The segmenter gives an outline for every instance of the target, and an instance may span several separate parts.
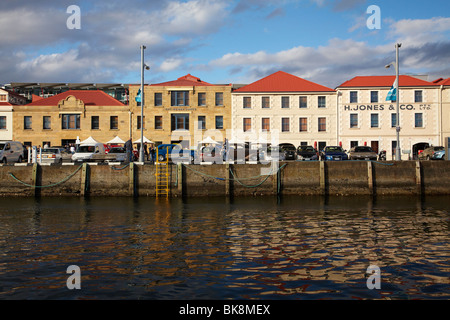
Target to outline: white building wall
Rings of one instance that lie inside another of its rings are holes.
[[[396,114],[397,107],[395,102],[386,101],[386,97],[390,88],[338,88],[339,102],[339,138],[344,148],[349,150],[353,142],[359,145],[378,145],[378,151],[386,150],[388,160],[394,159],[391,143],[396,142],[396,129],[392,125],[392,114]],[[426,88],[400,88],[400,145],[402,152],[402,160],[407,160],[413,158],[414,145],[421,143],[428,143],[437,146],[440,142],[439,105],[439,92],[437,88]],[[359,124],[354,128],[350,127],[350,114],[357,114]],[[377,114],[379,122],[376,128],[371,128],[371,114]],[[423,121],[422,127],[415,127],[415,114],[421,114]],[[350,103],[350,91],[358,91],[358,102]],[[414,102],[415,90],[422,90],[422,102]],[[378,102],[371,103],[371,91],[378,91]],[[404,153],[410,151],[410,154]]]
[[[309,145],[313,145],[320,142],[327,145],[337,145],[337,102],[336,93],[325,93],[232,93],[232,119],[233,137],[237,134],[242,134],[244,118],[251,118],[252,133],[244,133],[244,136],[262,137],[266,135],[262,130],[262,118],[270,118],[270,133],[267,134],[267,139],[271,140],[271,134],[275,133],[279,134],[279,143],[293,143],[296,147],[303,143]],[[289,118],[289,132],[282,132],[282,118]],[[300,118],[307,118],[307,132],[300,132]],[[326,118],[326,132],[319,132],[319,118]],[[326,108],[318,108],[318,96],[326,96]],[[290,104],[290,108],[282,108],[282,97],[289,97]],[[307,96],[307,108],[300,108],[300,96]],[[262,97],[269,97],[270,101],[269,108],[262,108]],[[251,97],[251,104],[250,108],[244,108],[244,97]]]

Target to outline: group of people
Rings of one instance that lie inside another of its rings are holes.
[[[131,138],[130,139],[126,141],[124,146],[126,150],[127,156],[127,158],[126,156],[128,162],[132,162],[136,157],[135,158],[135,153],[137,154],[137,158],[139,158],[140,149],[141,145],[139,142],[137,145],[137,150],[133,149],[133,144]],[[149,147],[146,141],[143,146],[144,150],[144,155],[145,161],[149,161],[153,164],[154,163],[156,159],[155,154],[156,156],[156,150],[153,144]]]

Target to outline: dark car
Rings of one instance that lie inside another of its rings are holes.
[[[286,160],[296,160],[297,158],[297,150],[295,146],[293,144],[289,143],[281,143],[283,144],[279,144],[280,152],[284,154],[285,161]]]
[[[162,162],[168,160],[175,163],[180,162],[188,162],[193,163],[196,157],[196,154],[194,150],[184,150],[180,144],[162,144],[157,147],[157,161]]]
[[[348,160],[348,156],[343,148],[339,146],[326,146],[321,152],[320,154],[321,160],[328,161],[335,161]]]
[[[301,161],[308,160],[317,160],[319,159],[319,155],[317,150],[314,147],[310,146],[299,146],[297,149],[297,156],[298,160],[303,160]]]
[[[444,159],[444,158],[441,151],[444,151],[445,149],[444,147],[440,146],[433,146],[428,148],[427,148],[421,153],[418,156],[420,160],[427,160]],[[439,155],[439,158],[436,156]]]
[[[351,148],[349,152],[349,156],[350,160],[371,160],[376,161],[378,157],[377,153],[373,151],[372,147],[366,146],[358,146]]]

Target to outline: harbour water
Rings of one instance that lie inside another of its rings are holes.
[[[2,198],[0,211],[0,299],[62,299],[66,300],[91,299],[161,300],[246,299],[314,300],[320,299],[450,299],[450,197],[408,198],[333,197],[237,198],[205,198],[158,200],[151,198],[73,198]],[[80,289],[69,290],[67,268],[73,265],[80,267]],[[368,289],[368,266],[380,267],[380,289]]]

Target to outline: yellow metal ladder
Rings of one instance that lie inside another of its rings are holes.
[[[167,148],[166,153],[165,160],[161,161],[159,159],[159,155],[157,151],[155,165],[156,163],[156,174],[155,172],[156,180],[156,196],[157,198],[165,196],[167,198],[169,197],[170,189],[170,170],[168,152]]]

